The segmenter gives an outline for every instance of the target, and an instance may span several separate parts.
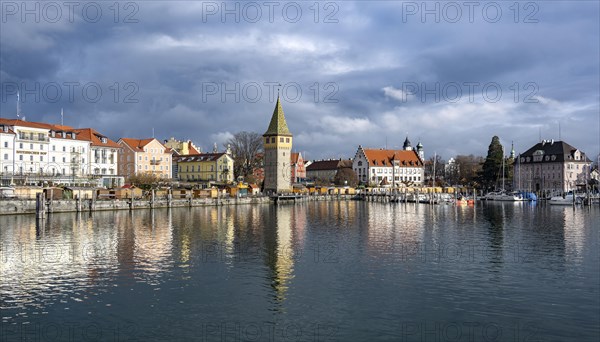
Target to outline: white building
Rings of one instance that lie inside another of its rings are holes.
[[[91,142],[90,143],[89,153],[87,157],[89,161],[87,173],[96,177],[101,177],[104,186],[120,185],[123,181],[122,177],[118,177],[118,157],[122,150],[120,145],[92,128],[85,128],[83,129],[77,129],[79,139]]]
[[[513,182],[516,189],[528,190],[546,194],[561,193],[577,189],[579,187],[583,189],[591,176],[590,171],[591,161],[583,152],[563,141],[543,140],[518,156],[514,164]]]
[[[365,149],[361,146],[359,146],[354,158],[352,167],[358,177],[359,182],[373,186],[391,185],[400,186],[422,186],[424,179],[424,167],[423,162],[419,156],[417,151],[410,150]]]
[[[52,181],[58,183],[71,183],[93,178],[98,179],[106,175],[116,175],[119,146],[104,136],[92,129],[77,129],[67,126],[24,121],[19,119],[0,119],[0,169],[2,173],[2,178],[19,179],[30,182],[43,181]],[[100,156],[105,155],[107,159],[99,158],[99,163],[95,163],[95,157],[98,150]]]

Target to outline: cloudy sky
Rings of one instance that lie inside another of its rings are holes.
[[[94,127],[113,138],[152,136],[153,129],[157,138],[190,139],[207,151],[216,141],[220,146],[236,131],[266,131],[279,88],[289,127],[294,135],[294,149],[304,152],[308,158],[352,157],[359,146],[400,148],[407,134],[414,145],[421,140],[429,158],[435,151],[446,159],[457,154],[485,155],[492,136],[497,134],[508,150],[513,140],[517,152],[523,152],[539,140],[560,138],[572,144],[596,159],[600,144],[599,71],[600,9],[597,1],[463,2],[338,1],[334,2],[229,2],[161,1],[113,2],[15,2],[2,0],[0,28],[1,117],[15,117],[17,88],[21,94],[21,112],[29,121],[60,122],[60,110],[64,108],[64,124],[80,127]]]

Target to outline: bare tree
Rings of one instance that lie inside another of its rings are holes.
[[[436,186],[443,180],[444,176],[444,170],[445,164],[440,155],[437,155],[434,161],[434,156],[433,156],[427,160],[425,168],[425,175],[426,181],[423,183],[428,186]],[[433,175],[434,169],[435,171],[435,175]]]
[[[457,155],[455,158],[457,173],[457,183],[459,184],[471,186],[478,185],[477,180],[479,173],[481,172],[483,163],[485,159],[480,156],[476,156],[472,155]]]
[[[228,140],[227,144],[230,145],[234,162],[234,174],[236,178],[240,176],[246,178],[253,174],[254,170],[260,166],[260,156],[263,150],[262,138],[258,133],[252,132],[242,131],[235,134],[232,138]]]
[[[356,187],[358,184],[358,178],[356,174],[352,168],[345,168],[345,167],[337,170],[336,174],[334,178],[334,183],[337,185],[342,186],[347,185],[351,187]]]

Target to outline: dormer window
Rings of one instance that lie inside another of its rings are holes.
[[[105,144],[107,143],[107,138],[106,137],[102,137],[101,140],[102,143]]]
[[[62,132],[62,138],[66,138],[66,132]]]

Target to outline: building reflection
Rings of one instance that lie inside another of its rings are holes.
[[[585,239],[586,215],[579,210],[575,210],[571,206],[563,207],[550,208],[563,218],[560,222],[564,228],[564,237],[565,261],[577,262],[581,262],[583,258],[583,254],[585,246]]]

